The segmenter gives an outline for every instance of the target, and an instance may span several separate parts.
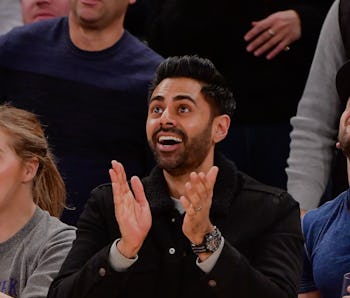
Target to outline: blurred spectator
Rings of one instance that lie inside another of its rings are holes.
[[[7,105],[0,105],[0,286],[0,297],[45,298],[52,280],[57,274],[75,238],[75,228],[62,223],[58,218],[62,211],[65,203],[66,195],[64,183],[57,169],[43,130],[37,117],[32,113]]]
[[[342,283],[344,274],[350,271],[350,219],[349,215],[350,205],[350,188],[342,193],[334,199],[324,204],[317,209],[307,212],[303,218],[303,230],[305,241],[305,251],[303,277],[302,278],[299,298],[313,298],[317,297],[328,298],[337,298],[341,297]],[[337,77],[337,87],[341,100],[348,105],[340,118],[337,148],[341,149],[346,157],[349,165],[350,151],[350,62],[347,62],[339,71]]]
[[[69,9],[69,0],[0,0],[0,35],[7,33],[11,29],[17,26],[20,26],[24,24],[29,24],[35,21],[42,20],[50,18],[68,15]]]
[[[22,20],[21,11],[20,0],[1,0],[0,3],[0,35],[6,33],[11,29],[17,26],[23,25],[22,24]]]
[[[18,106],[36,112],[47,127],[47,133],[58,161],[58,166],[65,180],[68,192],[68,202],[76,210],[65,210],[62,218],[66,223],[75,224],[87,200],[92,187],[109,180],[106,166],[115,158],[126,163],[127,176],[134,175],[144,176],[155,163],[148,148],[144,125],[147,114],[147,102],[148,86],[156,67],[164,59],[124,29],[123,24],[124,16],[130,2],[118,0],[84,1],[72,0],[69,16],[32,23],[12,31],[0,38],[0,98],[11,101]]]
[[[299,203],[302,209],[307,210],[315,208],[321,203],[322,196],[326,200],[334,197],[347,188],[346,169],[340,171],[342,163],[335,173],[339,175],[337,179],[333,181],[327,190],[327,185],[330,179],[331,171],[337,153],[335,147],[339,118],[345,106],[339,100],[335,85],[335,77],[338,70],[346,61],[347,57],[339,25],[339,10],[340,0],[335,0],[324,22],[306,86],[298,107],[297,115],[291,119],[293,130],[291,134],[290,154],[288,160],[288,167],[286,171],[288,175],[288,190]],[[338,187],[334,184],[342,177]],[[345,165],[345,159],[342,164]]]
[[[22,11],[23,23],[28,24],[37,21],[51,18],[56,17],[64,16],[68,15],[69,9],[69,0],[21,0]]]

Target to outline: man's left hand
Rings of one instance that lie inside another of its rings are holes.
[[[202,242],[205,234],[212,231],[213,227],[212,223],[210,221],[209,215],[212,202],[213,191],[218,171],[218,167],[214,166],[206,174],[202,172],[198,173],[194,172],[190,173],[190,181],[187,182],[185,188],[185,195],[180,197],[180,199],[186,212],[184,219],[182,228],[185,235],[192,243],[199,244]]]

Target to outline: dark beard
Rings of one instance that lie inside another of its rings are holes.
[[[196,170],[202,163],[208,154],[211,144],[211,126],[212,120],[202,132],[195,137],[189,142],[187,135],[183,132],[175,128],[165,129],[161,131],[166,131],[173,132],[177,134],[182,136],[183,141],[185,148],[181,155],[169,157],[175,153],[170,153],[168,158],[166,153],[159,154],[155,149],[157,140],[156,141],[156,136],[159,131],[154,134],[151,142],[149,139],[149,143],[154,155],[156,161],[158,166],[173,176],[180,176],[185,174]]]

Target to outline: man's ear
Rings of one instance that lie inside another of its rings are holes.
[[[39,162],[38,158],[34,158],[24,161],[23,168],[23,173],[22,182],[24,183],[32,181],[36,175],[39,167]]]
[[[228,133],[228,132],[230,125],[230,118],[227,114],[223,114],[215,117],[213,123],[213,139],[215,143],[218,143],[224,139]]]
[[[350,150],[350,107],[349,105],[350,99],[346,108],[341,115],[339,122],[338,133],[338,141],[336,144],[336,148],[343,150],[346,155],[350,154],[349,148]]]

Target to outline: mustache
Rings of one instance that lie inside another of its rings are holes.
[[[168,132],[176,134],[180,136],[183,140],[186,139],[186,136],[184,132],[179,129],[175,128],[176,127],[172,127],[166,128],[161,127],[153,133],[152,138],[153,141],[156,141],[157,137],[157,135],[161,132]]]

